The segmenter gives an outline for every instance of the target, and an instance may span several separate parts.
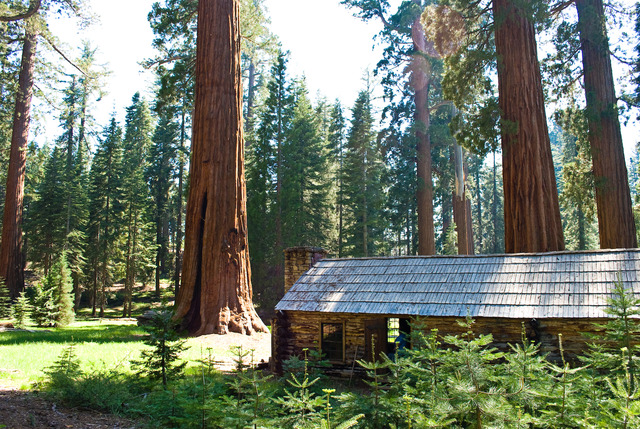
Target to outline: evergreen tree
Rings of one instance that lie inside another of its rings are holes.
[[[12,312],[12,303],[10,293],[6,285],[2,282],[0,282],[0,318],[6,318],[10,316]]]
[[[123,316],[131,318],[132,292],[136,279],[143,271],[150,261],[153,250],[149,220],[150,210],[149,192],[145,179],[146,162],[148,158],[147,154],[151,141],[151,117],[146,103],[137,92],[132,99],[132,104],[128,107],[125,122],[125,132],[122,146],[124,155],[122,159],[122,169],[119,173],[123,191],[121,203],[123,210],[123,236],[124,246],[123,250],[124,260],[124,295]],[[159,278],[156,278],[156,296],[160,295]]]
[[[17,38],[22,44],[22,55],[16,90],[13,99],[15,99],[9,161],[7,172],[6,191],[2,226],[3,230],[0,242],[0,276],[5,279],[14,298],[24,289],[24,263],[22,231],[24,184],[25,180],[26,148],[27,150],[31,115],[31,102],[34,91],[35,73],[37,58],[36,51],[39,37],[44,36],[50,43],[54,38],[50,33],[46,21],[47,15],[60,14],[73,14],[81,18],[82,8],[81,2],[75,1],[44,0],[29,3],[27,7],[24,1],[12,2],[2,9],[1,22],[14,23],[18,28],[17,33],[22,36]]]
[[[535,26],[546,10],[546,5],[539,2],[513,3],[503,0],[492,0],[490,5],[466,0],[454,1],[463,33],[473,37],[462,38],[463,46],[445,60],[446,72],[443,82],[444,95],[453,101],[461,111],[455,124],[460,133],[455,134],[457,139],[469,148],[475,147],[477,153],[484,153],[495,148],[497,129],[501,134],[505,217],[505,248],[507,252],[556,250],[564,248],[564,242],[546,119],[541,79],[537,57]],[[499,98],[495,97],[495,85],[491,74],[495,70],[497,75]],[[538,224],[542,218],[546,225]],[[448,27],[442,26],[443,33]]]
[[[333,159],[333,171],[332,175],[334,179],[336,215],[335,216],[337,223],[336,228],[336,245],[331,247],[336,249],[337,256],[342,258],[343,248],[344,229],[343,225],[344,221],[344,163],[346,132],[346,122],[340,101],[336,101],[331,109],[330,116],[330,121],[327,138],[329,144],[331,159]]]
[[[259,302],[269,305],[275,305],[283,292],[283,252],[284,246],[282,189],[284,156],[283,151],[293,120],[293,111],[295,103],[293,91],[286,69],[287,55],[280,51],[272,67],[270,79],[266,88],[267,93],[259,114],[255,135],[249,131],[249,145],[247,160],[247,191],[248,199],[247,206],[252,269],[255,274],[256,293]]]
[[[392,3],[386,1],[352,0],[342,0],[341,3],[354,10],[354,14],[365,21],[380,20],[383,24],[382,29],[377,37],[385,46],[382,59],[377,63],[376,74],[382,75],[382,83],[388,104],[383,111],[383,117],[389,118],[389,129],[395,129],[395,135],[401,129],[410,128],[414,135],[410,148],[415,150],[411,158],[416,164],[416,183],[413,187],[416,191],[418,247],[418,254],[435,254],[434,209],[430,130],[431,124],[431,113],[437,110],[441,100],[438,89],[442,65],[441,56],[434,48],[433,44],[426,36],[420,21],[424,8],[434,2],[430,0],[416,0],[400,2],[396,10],[392,11]]]
[[[504,253],[504,226],[501,169],[494,152],[486,162],[479,157],[471,163],[470,173],[473,179],[473,187],[472,191],[475,199],[472,205],[474,210],[475,228],[474,234],[477,253],[484,254],[493,254]]]
[[[240,74],[240,31],[238,2],[214,1],[198,2],[196,74],[196,91],[193,122],[193,146],[190,167],[190,185],[185,226],[185,251],[182,284],[176,298],[176,316],[192,334],[199,335],[212,333],[225,334],[230,331],[248,334],[268,331],[254,309],[248,243],[244,146],[242,123],[242,98]],[[215,300],[207,299],[212,296],[218,296]]]
[[[19,296],[11,309],[11,314],[15,322],[15,326],[19,328],[23,328],[26,324],[28,318],[31,313],[32,315],[33,309],[29,297],[25,294],[27,293],[23,291]]]
[[[324,246],[328,245],[329,223],[330,219],[327,215],[329,208],[328,148],[320,130],[320,123],[310,102],[304,81],[298,83],[295,89],[295,100],[291,125],[282,148],[282,168],[281,203],[283,242],[285,247],[300,246]]]
[[[52,326],[57,327],[66,326],[74,320],[73,303],[73,285],[70,271],[67,262],[65,253],[64,251],[57,256],[51,268],[40,284],[36,288],[36,294],[34,300],[34,304],[33,317],[38,326]]]
[[[595,218],[595,202],[593,176],[590,166],[590,154],[586,123],[582,110],[573,108],[568,108],[563,111],[556,112],[556,118],[558,118],[563,130],[559,136],[562,143],[561,170],[559,177],[560,199],[567,247],[572,250],[584,250],[596,247],[598,239]]]
[[[345,255],[354,256],[370,256],[385,254],[383,235],[382,211],[384,202],[384,192],[381,181],[384,167],[381,161],[374,132],[372,110],[369,89],[360,92],[352,110],[351,125],[347,139],[344,166],[345,175],[344,180],[345,210]]]
[[[18,46],[20,27],[14,22],[0,22],[0,100],[4,100],[5,102],[0,103],[0,148],[3,148],[0,152],[0,184],[2,184],[0,195],[0,206],[3,210],[4,204],[4,199],[6,178],[8,163],[9,147],[11,139],[11,133],[14,104],[6,101],[12,100],[17,89],[18,77],[18,73],[20,65],[20,60]]]
[[[180,126],[175,120],[175,112],[173,108],[166,107],[159,110],[160,117],[154,132],[151,145],[148,151],[146,169],[145,173],[153,203],[152,214],[155,227],[155,238],[156,254],[155,258],[156,274],[156,286],[158,289],[160,278],[170,275],[170,233],[169,228],[172,217],[171,191],[174,186],[174,179],[177,174],[178,160],[178,144],[180,132]]]
[[[121,230],[124,209],[122,205],[122,185],[121,176],[123,159],[122,146],[122,130],[113,117],[105,128],[94,156],[89,177],[90,181],[89,190],[90,208],[87,240],[88,280],[91,290],[92,315],[95,316],[98,307],[102,318],[104,314],[106,296],[104,291],[114,283],[114,264],[123,259],[117,246]]]
[[[29,256],[37,266],[41,266],[46,274],[51,265],[52,257],[58,254],[62,249],[66,250],[74,278],[74,290],[78,291],[78,286],[83,267],[84,240],[84,231],[87,213],[87,196],[86,192],[87,178],[87,154],[86,143],[81,145],[80,99],[84,96],[83,89],[76,81],[76,77],[72,76],[69,85],[64,93],[63,106],[60,121],[63,132],[57,140],[55,149],[51,152],[43,177],[37,189],[33,208],[29,213],[32,219],[27,219],[25,229],[34,246]]]
[[[67,211],[65,205],[67,199],[63,197],[67,194],[65,169],[66,161],[62,147],[55,147],[50,153],[44,171],[44,177],[37,190],[35,199],[30,210],[30,217],[25,227],[30,244],[30,252],[29,257],[37,267],[41,267],[45,275],[48,273],[56,256],[60,254],[64,248],[65,242],[65,227],[67,216]]]
[[[413,132],[392,131],[382,139],[386,168],[383,182],[388,185],[387,203],[385,214],[386,221],[390,228],[389,235],[389,240],[394,243],[391,253],[401,255],[414,255],[417,251],[417,222],[415,200],[416,189],[415,172],[416,167],[415,158],[415,138]]]
[[[152,380],[160,380],[166,389],[169,381],[180,376],[185,368],[187,361],[179,362],[180,353],[186,349],[186,340],[180,338],[176,329],[178,324],[173,318],[174,312],[165,305],[163,307],[153,312],[150,322],[144,327],[148,334],[143,341],[152,348],[141,351],[141,360],[134,363],[139,369],[139,374],[146,375]]]
[[[496,161],[496,152],[492,153],[492,163],[490,168],[485,172],[485,187],[487,196],[486,201],[486,206],[484,210],[487,215],[485,223],[487,230],[485,237],[485,251],[482,253],[489,253],[493,254],[504,253],[504,200],[502,182],[501,166]]]

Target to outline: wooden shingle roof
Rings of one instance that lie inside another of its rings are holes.
[[[473,317],[522,318],[597,318],[608,317],[604,311],[614,283],[620,276],[625,286],[640,294],[640,249],[618,249],[578,252],[556,252],[533,254],[458,256],[429,256],[373,258],[327,259],[319,261],[299,279],[277,305],[275,310],[402,315]]]

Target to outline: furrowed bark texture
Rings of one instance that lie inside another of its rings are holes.
[[[240,68],[240,44],[237,0],[199,0],[198,14],[195,108],[194,112],[190,190],[187,205],[182,283],[176,301],[176,315],[191,334],[198,335],[214,333],[225,334],[230,331],[248,334],[268,331],[253,307],[247,235],[245,178],[244,171],[244,150],[242,130],[242,98]]]
[[[523,11],[511,0],[493,0],[496,46],[498,61],[499,102],[505,124],[502,133],[505,229],[505,249],[506,253],[531,252],[544,252],[564,249],[564,243],[554,170],[552,160],[539,67],[536,50],[535,30]]]
[[[9,164],[7,176],[5,202],[3,218],[2,236],[0,246],[0,275],[5,282],[13,299],[24,289],[22,224],[26,154],[29,133],[30,117],[30,110],[33,91],[35,59],[38,32],[27,22],[21,62],[21,66],[13,122]]]
[[[576,6],[578,12],[586,98],[589,136],[593,165],[600,243],[600,248],[637,248],[636,228],[634,220],[622,139],[618,114],[605,20],[603,5],[601,0],[576,0]]]

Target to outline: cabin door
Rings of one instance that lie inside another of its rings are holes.
[[[371,361],[374,355],[376,359],[380,360],[380,353],[386,353],[387,345],[387,323],[386,318],[379,318],[375,319],[364,320],[365,344],[365,360]]]

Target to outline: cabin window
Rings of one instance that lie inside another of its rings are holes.
[[[342,323],[321,323],[321,351],[329,361],[344,361],[344,331]]]
[[[392,318],[387,318],[387,353],[394,353],[399,350],[405,348],[409,348],[410,346],[409,340],[410,328],[409,320],[402,318]]]
[[[398,336],[400,335],[400,318],[387,318],[387,342],[393,344]]]

